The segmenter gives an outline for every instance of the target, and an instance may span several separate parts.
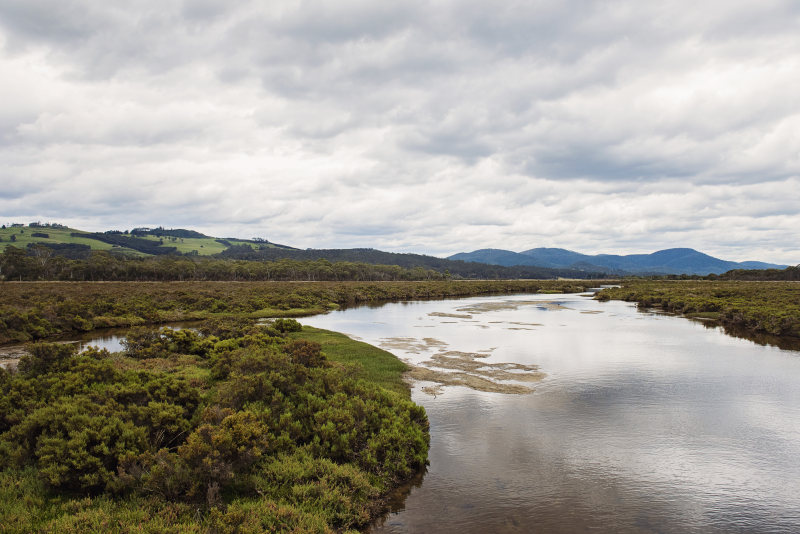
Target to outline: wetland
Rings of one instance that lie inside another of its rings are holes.
[[[353,308],[304,319],[306,324],[342,332],[390,351],[412,366],[412,399],[426,408],[431,427],[430,463],[424,476],[396,494],[393,511],[372,526],[371,533],[430,532],[571,532],[592,530],[626,532],[797,532],[800,522],[800,382],[800,353],[727,335],[720,327],[615,301],[601,302],[576,294],[479,297],[441,301],[393,303],[379,308]]]

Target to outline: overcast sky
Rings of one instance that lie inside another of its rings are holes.
[[[0,0],[0,221],[54,221],[89,230],[156,226],[193,228],[216,236],[259,237],[299,247],[365,247],[440,255],[488,247],[521,250],[542,246],[563,247],[586,253],[635,253],[686,245],[726,259],[800,263],[800,2],[795,0],[611,1],[547,0],[520,2],[460,1],[211,1]]]

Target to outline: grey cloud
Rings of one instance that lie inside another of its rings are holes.
[[[800,137],[800,38],[796,31],[800,9],[795,1],[636,2],[583,0],[522,2],[288,2],[142,1],[132,5],[85,1],[0,0],[0,75],[16,82],[0,91],[0,214],[115,225],[117,220],[198,227],[221,234],[262,235],[297,246],[380,246],[441,253],[500,245],[518,249],[549,245],[591,252],[646,252],[668,245],[692,246],[723,256],[756,251],[764,256],[731,257],[789,262],[800,255],[791,231],[800,223]]]

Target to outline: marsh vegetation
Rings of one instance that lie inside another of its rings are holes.
[[[245,318],[206,321],[198,330],[140,329],[129,332],[123,354],[91,349],[78,354],[73,345],[39,343],[32,346],[13,374],[0,369],[0,521],[4,532],[329,532],[350,530],[367,524],[382,508],[382,495],[426,465],[429,427],[424,410],[410,401],[401,374],[407,367],[390,354],[331,332],[303,329],[292,319],[278,320],[265,327]]]

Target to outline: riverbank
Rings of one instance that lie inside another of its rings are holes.
[[[302,317],[350,306],[402,300],[449,298],[496,294],[552,292],[579,292],[596,285],[596,281],[514,280],[492,281],[363,282],[0,282],[0,344],[46,339],[65,334],[86,332],[102,328],[123,327],[230,316],[245,316],[253,318]]]
[[[92,350],[77,355],[75,345],[37,344],[12,375],[0,369],[0,524],[3,532],[309,532],[348,532],[366,525],[384,510],[385,495],[425,466],[429,438],[426,411],[412,403],[402,376],[407,367],[388,352],[329,331],[300,326],[290,319],[261,327],[251,320],[210,320],[196,330],[162,330],[159,336],[135,329],[128,337],[127,350],[118,354]]]
[[[734,330],[739,334],[746,332],[756,335],[765,334],[787,338],[800,338],[800,282],[767,282],[686,280],[626,280],[618,287],[604,289],[595,296],[599,300],[617,300],[636,302],[638,306],[658,308],[669,312],[681,314],[689,318],[703,319]]]

